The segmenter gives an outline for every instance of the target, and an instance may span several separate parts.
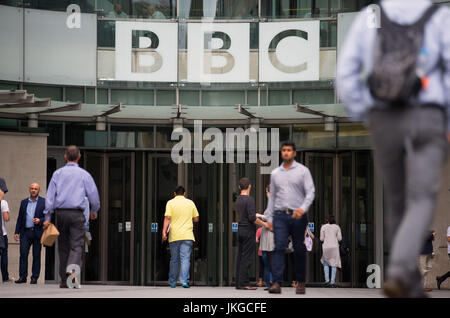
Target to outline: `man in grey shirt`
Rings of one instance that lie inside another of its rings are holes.
[[[315,189],[311,174],[308,168],[301,164],[295,161],[296,154],[296,147],[293,142],[287,141],[282,144],[281,151],[283,164],[271,172],[269,200],[266,215],[269,228],[273,229],[274,234],[275,248],[272,259],[273,275],[273,285],[268,289],[269,293],[281,293],[281,287],[284,268],[284,256],[288,241],[288,236],[292,235],[295,263],[295,276],[298,283],[296,290],[296,294],[305,294],[306,266],[306,249],[304,244],[305,232],[307,224],[307,212],[314,199],[315,193]]]
[[[442,167],[446,159],[447,146],[446,139],[450,141],[450,32],[450,9],[442,5],[426,22],[424,28],[424,37],[416,67],[425,71],[428,85],[423,85],[417,96],[412,96],[401,104],[396,106],[382,102],[373,97],[366,80],[373,68],[373,60],[378,29],[369,27],[367,10],[363,9],[351,27],[343,47],[339,54],[336,83],[339,96],[346,105],[348,113],[357,120],[364,121],[369,128],[373,138],[375,160],[378,171],[383,176],[386,193],[387,240],[391,245],[387,273],[387,280],[383,287],[389,297],[423,297],[424,293],[417,261],[424,240],[433,218]],[[380,5],[389,20],[400,25],[410,25],[419,21],[432,4],[430,0],[383,0]]]

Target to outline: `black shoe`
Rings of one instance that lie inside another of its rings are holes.
[[[330,283],[329,282],[325,282],[323,286],[323,287],[327,288],[330,287]]]
[[[269,288],[268,292],[274,294],[281,294],[281,287],[279,283],[277,282],[276,282]]]
[[[440,291],[440,286],[442,282],[441,281],[441,277],[440,276],[436,276],[437,286]]]
[[[334,284],[330,284],[329,287],[333,288],[337,288],[338,287]]]
[[[14,282],[18,284],[26,283],[27,282],[26,278],[19,278],[19,279]]]
[[[37,279],[31,279],[30,284],[37,284]]]
[[[68,286],[64,283],[60,283],[59,286],[59,288],[68,288]]]

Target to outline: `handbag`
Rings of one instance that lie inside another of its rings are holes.
[[[308,251],[312,251],[313,243],[313,241],[311,237],[307,234],[306,233],[304,243],[306,247],[307,252]]]
[[[41,244],[45,245],[46,246],[52,246],[57,238],[60,234],[55,225],[51,223],[50,223],[44,231],[41,238]]]

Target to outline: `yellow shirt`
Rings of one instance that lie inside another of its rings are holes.
[[[172,242],[182,240],[190,240],[195,241],[193,230],[193,218],[198,217],[199,215],[194,202],[188,199],[181,195],[179,195],[172,199],[167,202],[165,216],[170,216],[171,218],[170,222],[169,239],[169,243]]]

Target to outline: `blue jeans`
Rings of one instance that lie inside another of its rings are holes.
[[[324,259],[324,264],[323,262],[324,267],[325,281],[327,283],[329,282],[332,284],[336,283],[335,282],[336,271],[336,267],[332,267],[331,266],[332,270],[331,283],[329,279],[329,265]]]
[[[169,284],[174,285],[177,283],[178,274],[178,270],[180,266],[180,283],[188,283],[190,276],[190,257],[192,249],[193,244],[193,240],[181,240],[179,241],[175,241],[170,243],[170,251],[171,255],[170,264],[169,280]]]
[[[307,216],[306,212],[300,219],[295,219],[291,216],[281,211],[274,211],[273,224],[275,248],[272,259],[272,266],[273,282],[278,282],[281,286],[282,282],[284,269],[285,251],[288,244],[288,236],[291,235],[293,242],[295,265],[295,278],[297,282],[304,283],[306,279],[306,248],[304,244],[304,239],[307,222]]]
[[[269,287],[271,286],[270,282],[273,281],[271,270],[271,256],[269,256],[269,252],[270,254],[273,252],[262,251],[262,258],[264,263],[265,277],[266,282],[266,286]]]

